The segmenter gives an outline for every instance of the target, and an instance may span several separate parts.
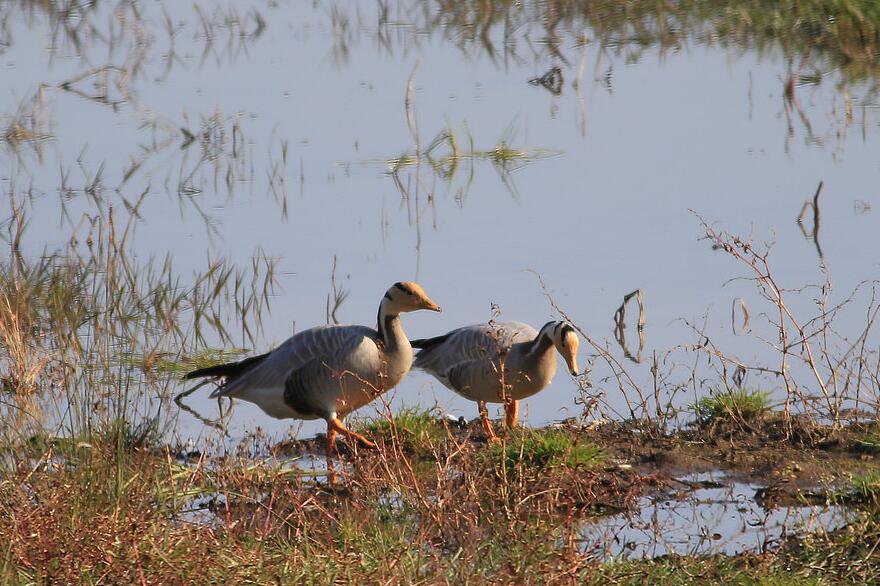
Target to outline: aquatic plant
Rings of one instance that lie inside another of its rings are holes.
[[[154,418],[154,403],[169,399],[177,374],[169,364],[189,355],[196,363],[211,343],[229,345],[234,338],[253,339],[260,331],[262,315],[275,286],[274,261],[258,253],[250,270],[239,269],[220,259],[210,261],[205,271],[184,282],[170,259],[143,261],[128,254],[126,242],[137,216],[134,212],[120,228],[112,211],[96,217],[82,247],[74,235],[66,249],[34,259],[26,258],[15,250],[0,266],[0,392],[23,398],[34,397],[37,402],[28,404],[12,402],[0,404],[0,412],[18,413],[33,425],[46,419],[72,435],[84,434],[111,421],[126,421],[133,425]],[[0,418],[0,436],[13,435],[12,422],[20,418]],[[242,329],[234,334],[229,326],[234,322]]]

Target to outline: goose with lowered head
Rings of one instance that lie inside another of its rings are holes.
[[[546,387],[554,376],[557,368],[554,349],[562,355],[572,376],[578,375],[576,355],[580,340],[571,325],[561,321],[550,321],[538,331],[526,324],[518,322],[495,323],[466,326],[437,337],[411,341],[412,346],[419,349],[414,365],[436,377],[441,383],[465,398],[478,402],[480,415],[487,437],[491,442],[497,439],[488,418],[486,402],[505,403],[506,424],[510,428],[515,427],[518,419],[519,400],[532,396]]]

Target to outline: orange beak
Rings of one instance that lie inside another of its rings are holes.
[[[577,363],[576,352],[576,348],[571,348],[564,357],[570,373],[573,376],[579,376],[579,371]]]
[[[574,335],[570,335],[567,339],[567,343],[565,344],[560,352],[565,360],[569,371],[571,375],[576,377],[580,374],[577,362],[577,352],[579,345],[579,339]]]
[[[442,311],[441,307],[431,299],[426,296],[423,300],[423,308],[433,311],[440,312]]]

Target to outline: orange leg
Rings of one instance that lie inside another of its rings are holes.
[[[336,432],[348,438],[361,443],[368,448],[376,448],[376,444],[364,436],[349,429],[337,418],[333,418],[328,421],[328,443],[332,432],[334,441],[335,441]]]
[[[478,407],[482,423],[488,442],[493,443],[499,441],[499,439],[495,433],[489,420],[488,411],[485,401],[478,401]]]
[[[336,447],[337,432],[335,429],[328,425],[327,434],[327,447],[326,454],[327,476],[328,485],[333,485],[336,483],[337,477],[333,462],[334,456],[337,456]]]
[[[517,427],[519,406],[519,400],[509,400],[505,405],[506,424],[508,429],[514,429]]]
[[[337,432],[335,429],[328,425],[327,434],[327,447],[326,454],[328,465],[330,461],[336,454],[336,446]]]

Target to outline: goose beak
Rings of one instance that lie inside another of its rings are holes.
[[[423,301],[423,305],[424,309],[431,310],[431,311],[440,312],[442,311],[441,307],[429,298],[425,297]]]
[[[579,375],[579,371],[577,363],[576,353],[577,352],[573,349],[564,356],[568,368],[571,375],[575,377]]]

